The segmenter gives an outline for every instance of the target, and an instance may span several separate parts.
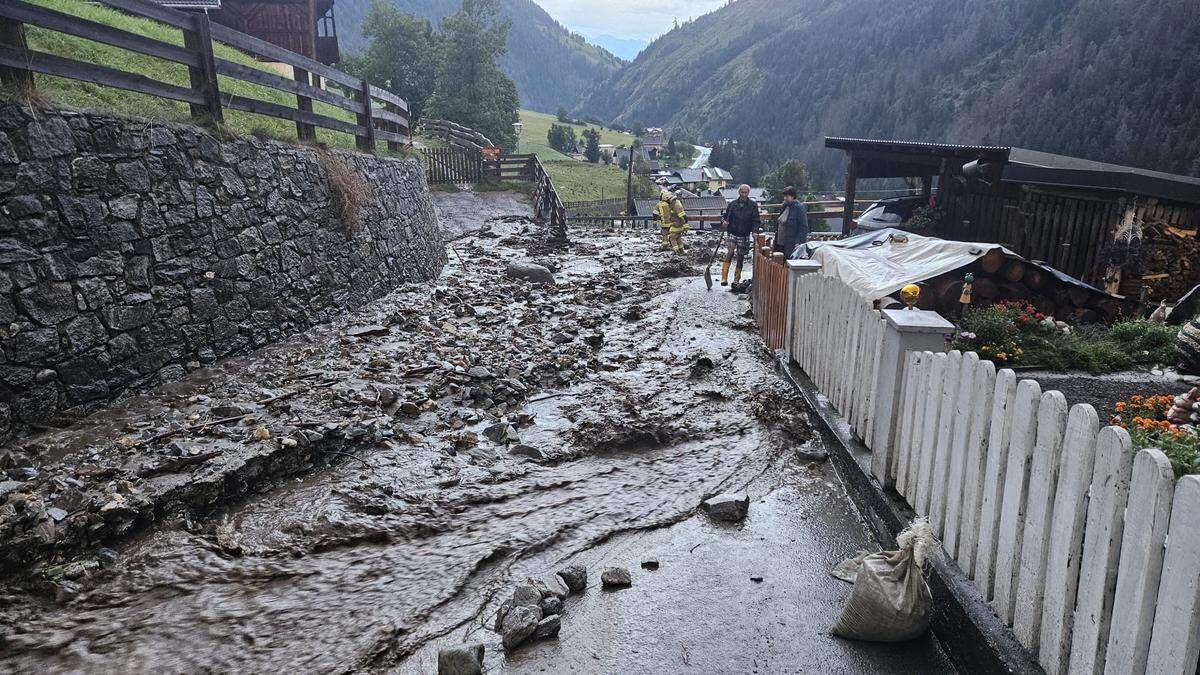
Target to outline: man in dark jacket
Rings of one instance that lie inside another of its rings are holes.
[[[722,224],[729,235],[730,239],[721,274],[721,286],[727,286],[729,270],[736,254],[736,266],[734,274],[734,284],[740,283],[745,256],[749,252],[753,233],[761,229],[761,222],[758,204],[749,199],[750,189],[749,185],[740,185],[738,198],[729,204],[724,215]]]
[[[791,256],[796,246],[807,242],[809,229],[806,206],[797,200],[797,189],[789,186],[783,192],[784,200],[783,207],[778,222],[778,229],[774,240],[773,251],[781,252],[787,257]]]

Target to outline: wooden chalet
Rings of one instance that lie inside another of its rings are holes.
[[[326,64],[332,65],[340,62],[340,57],[334,12],[334,0],[221,0],[220,7],[209,11],[210,17],[216,22]]]
[[[1067,274],[1123,294],[1138,294],[1147,286],[1153,298],[1172,300],[1200,281],[1197,233],[1200,228],[1200,179],[1012,147],[946,144],[828,137],[826,147],[843,150],[848,154],[845,231],[850,230],[857,180],[867,178],[916,178],[925,197],[934,197],[942,212],[941,236],[955,240],[999,243],[1028,258],[1041,261]]]

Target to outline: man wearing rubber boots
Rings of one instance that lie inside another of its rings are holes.
[[[665,189],[661,191],[659,203],[655,206],[654,217],[659,220],[663,238],[663,249],[670,248],[676,253],[681,255],[684,251],[682,241],[684,233],[688,228],[687,216],[681,201],[676,195]]]
[[[750,187],[744,184],[739,187],[738,197],[728,205],[722,220],[722,225],[729,236],[729,243],[721,273],[721,286],[727,286],[729,282],[729,270],[736,257],[733,283],[740,284],[745,258],[751,247],[753,234],[761,229],[761,220],[758,205],[749,198]]]

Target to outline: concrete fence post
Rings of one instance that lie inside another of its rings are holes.
[[[799,279],[803,276],[816,273],[821,270],[821,264],[813,260],[786,260],[788,273],[787,278],[787,306],[785,320],[785,340],[784,347],[790,360],[797,360],[798,355],[794,353],[794,339],[796,335],[797,306]]]
[[[955,326],[937,313],[929,311],[900,309],[882,310],[885,325],[882,341],[880,363],[874,387],[875,395],[875,407],[872,455],[872,472],[883,488],[891,487],[892,483],[890,467],[895,461],[896,436],[901,390],[905,375],[906,355],[911,351],[946,352],[946,336],[954,332]]]

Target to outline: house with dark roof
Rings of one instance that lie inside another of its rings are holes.
[[[1010,146],[974,145],[828,137],[825,146],[845,151],[848,158],[845,231],[853,227],[852,214],[857,180],[869,178],[904,178],[919,181],[923,199],[931,199],[940,210],[940,235],[948,239],[999,243],[1028,258],[1044,262],[1065,273],[1122,294],[1138,294],[1144,285],[1152,290],[1176,272],[1140,270],[1132,250],[1175,245],[1170,242],[1197,237],[1200,227],[1200,178],[1167,173]],[[1179,273],[1195,277],[1187,280],[1171,279],[1172,287],[1200,283],[1200,265],[1182,266]]]
[[[334,5],[335,0],[214,0],[214,6],[205,7],[213,21],[326,64],[333,65],[340,61]],[[185,0],[156,0],[161,3],[182,6]],[[190,4],[202,5],[204,0],[186,0]]]
[[[692,226],[705,225],[698,220],[698,216],[718,216],[724,213],[727,204],[725,200],[719,197],[691,197],[683,196],[681,201]],[[652,216],[659,199],[634,199],[635,211],[633,215],[638,216]]]

